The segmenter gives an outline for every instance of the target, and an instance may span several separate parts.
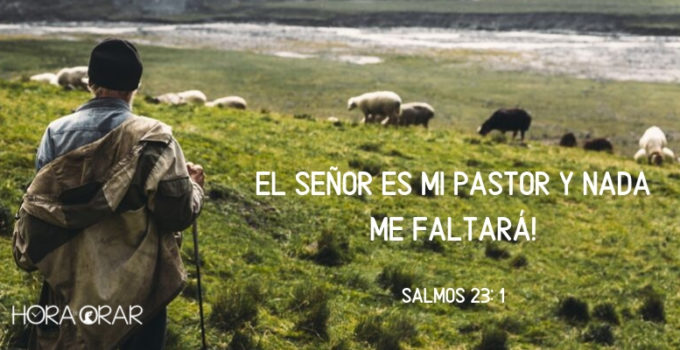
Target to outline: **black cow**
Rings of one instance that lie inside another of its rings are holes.
[[[511,109],[500,109],[496,111],[482,124],[478,130],[480,135],[485,135],[494,130],[498,130],[504,133],[511,130],[513,133],[513,140],[516,136],[518,131],[520,132],[522,141],[524,140],[525,132],[529,129],[532,118],[527,112],[522,109],[516,108]]]

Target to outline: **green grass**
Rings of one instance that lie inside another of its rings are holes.
[[[425,101],[433,105],[437,112],[431,126],[437,129],[452,129],[472,133],[496,108],[519,106],[528,110],[534,118],[527,137],[544,142],[555,142],[568,130],[580,136],[607,137],[612,140],[619,154],[632,157],[637,149],[638,139],[648,126],[657,125],[667,132],[674,134],[680,112],[680,87],[676,84],[600,81],[522,72],[500,72],[487,69],[473,62],[486,55],[503,55],[499,52],[487,53],[464,51],[426,52],[422,55],[385,55],[383,64],[361,66],[321,59],[296,60],[244,52],[209,50],[187,50],[143,46],[140,51],[146,66],[140,94],[155,95],[198,88],[212,98],[236,94],[245,97],[252,110],[264,109],[287,114],[309,114],[319,118],[331,116],[359,120],[360,112],[346,110],[346,99],[366,91],[386,89],[398,92],[405,102]],[[88,54],[95,41],[8,40],[0,40],[0,77],[10,79],[46,71],[55,71],[64,66],[87,64]],[[680,138],[672,138],[671,148],[680,150]]]
[[[486,329],[506,329],[511,347],[573,349],[591,346],[581,342],[588,325],[568,323],[556,315],[560,301],[571,295],[587,302],[591,310],[598,304],[611,303],[621,316],[621,325],[612,327],[617,348],[677,348],[680,344],[680,304],[675,293],[680,286],[677,276],[680,250],[677,198],[680,193],[680,173],[676,165],[659,168],[636,165],[626,157],[588,153],[530,142],[529,149],[479,138],[466,129],[440,128],[429,131],[419,128],[396,129],[303,120],[271,112],[218,110],[201,107],[175,107],[151,105],[137,99],[135,111],[171,124],[189,160],[203,164],[209,177],[207,187],[222,198],[207,201],[200,222],[208,320],[212,320],[213,305],[220,300],[220,308],[249,316],[227,328],[208,322],[208,339],[213,348],[225,349],[236,333],[240,343],[258,344],[265,349],[328,349],[341,343],[348,348],[366,348],[363,337],[375,331],[385,343],[400,341],[404,348],[435,349],[478,345]],[[382,170],[435,171],[543,170],[556,180],[558,171],[645,171],[653,193],[652,197],[594,198],[576,194],[566,198],[556,192],[541,198],[507,197],[378,197],[255,197],[255,171],[277,170],[279,187],[293,192],[295,171],[304,170],[326,170],[333,166],[350,171],[349,162],[360,160],[378,164]],[[87,100],[88,94],[28,83],[0,81],[0,203],[16,211],[24,187],[32,177],[34,152],[45,124]],[[521,268],[511,268],[511,259],[491,259],[485,256],[485,243],[444,243],[442,252],[426,248],[421,242],[385,243],[368,240],[369,216],[381,213],[393,216],[517,216],[520,210],[539,219],[538,240],[519,244],[499,243],[512,257],[523,255],[529,264]],[[400,266],[404,273],[415,275],[414,287],[485,287],[507,290],[506,302],[462,309],[451,305],[403,305],[376,282],[386,266]],[[9,237],[0,238],[0,323],[8,327],[10,306],[32,303],[38,295],[39,277],[18,271],[12,260]],[[196,302],[189,291],[169,304],[171,349],[198,349],[199,334]],[[349,245],[348,261],[339,266],[324,266],[309,257],[308,251],[329,232],[341,236]],[[645,322],[639,312],[649,284],[665,296],[666,323]],[[190,276],[193,272],[190,239],[186,239],[182,250]],[[242,311],[228,299],[229,295],[246,295]],[[321,329],[328,316],[326,337],[308,330]],[[311,113],[322,120],[324,114]]]
[[[342,344],[353,350],[369,346],[361,340],[372,334],[386,343],[400,339],[404,348],[436,349],[475,346],[489,330],[504,329],[512,348],[590,348],[581,340],[593,338],[598,323],[572,325],[557,316],[561,299],[573,296],[588,303],[592,315],[597,305],[612,304],[621,321],[613,329],[617,348],[678,348],[680,332],[677,271],[680,228],[676,225],[680,172],[676,164],[658,168],[634,164],[630,159],[640,133],[653,123],[671,132],[677,123],[680,87],[670,84],[597,81],[514,72],[493,72],[469,62],[474,51],[434,52],[421,56],[386,56],[383,65],[357,66],[318,59],[292,60],[250,53],[209,50],[186,50],[141,46],[146,69],[141,95],[199,88],[213,98],[236,93],[249,100],[250,111],[229,111],[187,106],[175,107],[146,104],[140,95],[135,102],[135,111],[171,124],[189,160],[205,165],[209,189],[221,199],[209,200],[200,219],[210,345],[224,350],[233,338],[268,349],[329,349]],[[652,192],[652,197],[598,198],[554,194],[542,198],[502,197],[301,197],[292,195],[295,171],[305,170],[352,169],[350,164],[383,170],[436,171],[543,170],[558,182],[558,171],[645,170]],[[24,188],[32,180],[34,152],[46,124],[87,100],[88,94],[17,81],[21,76],[86,63],[92,41],[0,40],[0,77],[14,81],[0,81],[0,205],[16,211]],[[511,257],[497,260],[486,257],[486,243],[381,243],[368,240],[369,216],[517,216],[521,209],[539,220],[538,241],[518,244],[498,243]],[[345,110],[346,97],[371,89],[393,89],[406,99],[432,102],[438,112],[431,130],[355,126],[348,121],[359,116]],[[464,309],[447,305],[403,305],[378,283],[386,268],[414,278],[414,287],[485,287],[507,290],[506,303]],[[17,331],[9,326],[10,307],[33,303],[39,294],[39,276],[25,274],[13,265],[9,238],[0,240],[0,322],[8,335]],[[476,126],[497,107],[525,106],[534,116],[528,149],[474,136]],[[170,305],[170,349],[198,349],[199,336],[194,283]],[[619,151],[616,155],[593,154],[546,145],[567,130],[614,138]],[[639,310],[646,304],[649,284],[665,296],[666,324],[644,321]],[[279,187],[289,191],[288,197],[255,197],[255,171],[276,170]],[[183,253],[189,274],[193,275],[191,240],[184,239]],[[341,127],[322,121],[331,114],[345,119]],[[213,314],[215,305],[236,315],[226,319]],[[316,121],[292,118],[293,114],[310,114]],[[409,338],[398,337],[406,329]]]

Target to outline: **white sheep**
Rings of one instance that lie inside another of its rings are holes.
[[[77,67],[64,68],[60,70],[57,74],[57,81],[59,85],[67,89],[80,89],[87,90],[88,86],[88,66],[75,66]]]
[[[394,123],[400,125],[422,125],[427,129],[430,119],[434,118],[435,112],[434,108],[430,105],[426,103],[422,102],[413,102],[401,105],[401,111],[399,119]]]
[[[400,97],[395,93],[390,91],[378,91],[374,92],[365,93],[359,96],[351,97],[348,101],[348,110],[352,110],[356,108],[360,109],[364,115],[364,123],[380,123],[384,124],[389,123],[390,120],[396,120],[400,113],[400,109],[402,101]]]
[[[640,150],[635,154],[634,158],[636,161],[640,161],[646,157],[648,162],[652,164],[658,165],[662,164],[665,158],[671,161],[671,162],[675,160],[675,156],[672,150],[666,147],[667,145],[667,140],[663,131],[659,127],[653,126],[645,131],[639,142]]]
[[[206,106],[211,107],[232,108],[245,110],[247,108],[247,104],[245,99],[241,97],[237,96],[228,96],[226,97],[222,97],[210,102],[206,103]]]
[[[59,86],[58,82],[57,75],[53,73],[44,73],[40,74],[37,74],[30,77],[30,81],[33,81],[43,83],[47,83],[52,85]]]
[[[198,90],[189,90],[177,93],[181,101],[181,104],[189,104],[204,105],[207,100],[206,95],[202,92]]]
[[[205,104],[207,99],[204,93],[198,90],[190,90],[177,93],[166,93],[150,99],[151,101],[157,103],[161,103],[170,105],[174,105],[195,104],[200,105]]]
[[[158,96],[152,99],[155,103],[160,103],[172,105],[178,105],[182,104],[182,100],[177,93],[167,93]]]

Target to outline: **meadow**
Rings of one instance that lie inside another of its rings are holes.
[[[676,126],[680,109],[680,85],[579,79],[567,76],[549,75],[520,71],[497,71],[486,68],[482,60],[507,53],[459,50],[425,51],[418,54],[381,56],[386,62],[375,65],[358,65],[315,58],[302,60],[277,57],[247,52],[204,49],[196,50],[143,46],[142,53],[146,68],[139,95],[145,96],[194,89],[203,90],[210,99],[233,94],[243,96],[254,110],[267,110],[289,115],[306,114],[319,118],[333,116],[349,120],[361,120],[360,112],[346,110],[347,98],[372,90],[395,90],[405,101],[427,101],[438,111],[431,125],[435,128],[448,128],[471,133],[497,108],[518,106],[529,111],[533,118],[529,139],[555,144],[565,132],[574,132],[580,140],[587,136],[609,138],[614,144],[616,153],[631,157],[637,149],[638,139],[648,126],[657,125],[670,135],[671,148],[680,148],[680,135]],[[87,53],[96,41],[22,40],[0,39],[0,78],[17,79],[41,72],[59,70],[62,66],[87,65]]]
[[[678,89],[675,85],[595,81],[512,72],[492,72],[466,61],[465,55],[395,56],[376,66],[358,66],[320,60],[291,60],[248,53],[141,47],[146,66],[142,90],[134,105],[136,112],[170,124],[189,159],[206,167],[208,198],[199,222],[210,348],[315,349],[422,349],[467,348],[496,349],[499,342],[513,348],[593,349],[610,342],[615,348],[672,349],[680,347],[679,257],[677,197],[680,193],[680,169],[674,164],[657,167],[635,164],[628,153],[602,154],[558,147],[547,143],[566,130],[614,137],[619,148],[631,147],[649,122],[670,129],[675,125]],[[20,81],[28,74],[86,62],[91,42],[0,40],[2,76],[0,87],[0,217],[0,320],[5,348],[22,332],[8,320],[12,307],[33,303],[39,292],[39,276],[17,270],[11,256],[10,221],[33,174],[34,152],[45,125],[89,99],[88,93]],[[544,171],[557,181],[559,171],[574,171],[577,183],[583,171],[645,171],[652,196],[563,196],[558,189],[543,197],[425,196],[384,197],[379,195],[339,197],[264,197],[255,195],[255,172],[262,170],[277,171],[278,187],[292,193],[296,171],[328,170],[335,165],[342,171],[363,170],[375,173],[375,188],[379,188],[381,171],[435,172],[513,170]],[[516,219],[521,211],[538,219],[536,242],[370,242],[370,218],[388,216],[505,216]],[[410,100],[429,100],[439,111],[432,128],[386,128],[356,124],[357,115],[345,110],[346,96],[376,88],[393,88]],[[192,246],[187,230],[182,250],[190,280],[185,292],[169,305],[169,349],[197,349],[199,338]],[[404,286],[506,289],[506,299],[483,305],[403,304],[391,291]],[[536,115],[527,148],[494,135],[482,139],[473,130],[494,109],[503,105],[521,105]],[[191,88],[200,88],[212,97],[235,93],[248,98],[251,107],[247,112],[188,106],[173,107],[146,103],[143,95]],[[342,117],[340,124],[325,121],[329,115]]]

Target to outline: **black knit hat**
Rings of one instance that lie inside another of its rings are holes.
[[[125,40],[117,39],[106,39],[93,48],[90,58],[88,70],[89,83],[114,90],[131,91],[138,89],[143,69],[142,63],[137,50],[133,44]]]

